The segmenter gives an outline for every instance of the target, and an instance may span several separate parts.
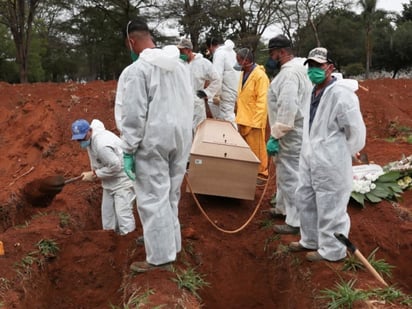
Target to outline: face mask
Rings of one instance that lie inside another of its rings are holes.
[[[83,149],[87,148],[90,144],[91,142],[90,138],[89,140],[84,141],[80,141],[80,147]]]
[[[267,63],[266,61],[266,66],[268,70],[272,70],[273,71],[279,69],[280,65],[280,63],[278,61],[271,58],[268,58]]]
[[[136,54],[132,49],[130,52],[130,55],[133,62],[137,61],[135,60],[138,60],[139,56],[140,55]]]
[[[181,58],[184,62],[188,62],[189,58],[188,55],[184,54],[180,54],[180,60]]]
[[[312,67],[308,68],[308,75],[310,80],[315,84],[320,84],[324,82],[326,78],[326,74],[324,70],[320,68],[316,67]]]
[[[234,66],[233,65],[234,70],[238,71],[242,71],[243,67],[242,69],[242,65],[237,62]]]

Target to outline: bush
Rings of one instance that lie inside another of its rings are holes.
[[[353,63],[348,65],[343,68],[344,74],[346,76],[353,76],[363,74],[365,71],[363,65],[360,63]]]

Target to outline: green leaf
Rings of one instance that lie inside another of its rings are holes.
[[[365,194],[365,196],[369,201],[373,203],[377,203],[382,201],[382,198],[379,197],[370,192],[369,192]]]
[[[397,193],[403,193],[403,191],[401,187],[396,183],[393,184],[391,184],[390,183],[389,188],[392,190]]]
[[[386,198],[394,193],[389,189],[384,187],[384,186],[377,185],[375,189],[371,190],[370,193],[371,193],[378,197],[382,198]]]
[[[379,177],[376,181],[377,182],[396,182],[401,176],[400,172],[396,171],[391,171],[389,172],[384,174]]]
[[[362,194],[358,192],[354,192],[354,190],[351,194],[351,197],[358,203],[362,205],[363,208],[364,206],[365,196]]]

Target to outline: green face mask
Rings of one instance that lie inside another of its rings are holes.
[[[188,62],[189,58],[186,54],[180,54],[180,59],[181,59],[186,62]]]
[[[326,78],[326,74],[324,70],[320,68],[316,67],[310,67],[308,70],[308,75],[310,80],[315,84],[320,84],[324,82]]]
[[[139,57],[139,55],[138,55],[132,50],[131,49],[130,54],[131,58],[134,63]]]

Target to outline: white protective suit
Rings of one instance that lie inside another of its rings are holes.
[[[114,113],[115,123],[117,128],[121,135],[122,129],[121,124],[122,112],[123,98],[125,85],[125,81],[127,76],[127,71],[130,66],[130,65],[125,68],[124,69],[120,75],[118,80],[115,99]]]
[[[133,212],[133,205],[135,201],[135,196],[134,187],[132,182],[125,173],[123,167],[123,155],[120,138],[113,133],[105,129],[104,124],[95,118],[91,123],[90,127],[92,128],[91,143],[87,148],[92,170],[101,181],[103,192],[101,208],[102,224],[104,230],[114,230],[123,235],[135,230],[135,220]]]
[[[352,165],[352,157],[365,146],[366,128],[360,110],[358,96],[354,93],[358,88],[358,83],[354,80],[341,79],[334,82],[325,89],[320,101],[309,133],[309,107],[305,114],[303,140],[301,152],[299,174],[300,180],[297,195],[301,224],[301,237],[300,244],[307,248],[317,250],[322,257],[331,261],[340,260],[346,256],[346,247],[333,236],[335,232],[348,236],[350,225],[350,219],[347,213],[347,206],[352,189],[353,176]]]
[[[271,135],[279,140],[279,153],[274,159],[276,166],[276,182],[277,186],[276,197],[276,212],[286,215],[286,224],[295,227],[300,227],[300,222],[296,202],[296,197],[295,192],[298,186],[299,168],[299,158],[302,141],[302,134],[305,108],[309,105],[312,88],[312,84],[307,75],[307,69],[303,64],[305,59],[296,57],[281,66],[281,70],[271,82],[268,92],[268,116],[271,129]]]
[[[235,114],[234,110],[237,97],[238,83],[239,83],[240,73],[233,68],[237,62],[236,57],[236,53],[234,50],[235,44],[230,40],[226,40],[224,44],[218,47],[213,54],[213,65],[220,76],[222,82],[221,84],[220,91],[216,94],[220,97],[219,112],[218,119],[229,121],[237,128],[235,121]]]
[[[220,76],[217,72],[212,63],[208,60],[204,58],[202,54],[196,53],[194,58],[189,64],[191,74],[192,82],[194,93],[194,106],[193,129],[194,133],[199,124],[206,119],[206,115],[205,100],[198,97],[195,93],[199,90],[203,90],[206,94],[208,98],[213,98],[220,88],[221,82]],[[206,88],[204,87],[207,80],[209,84]]]
[[[158,265],[174,261],[177,254],[181,249],[181,234],[178,216],[178,204],[180,197],[180,187],[185,173],[192,140],[193,102],[193,91],[189,69],[179,58],[179,51],[176,46],[167,46],[162,49],[146,49],[140,54],[139,59],[130,66],[126,80],[123,100],[121,125],[122,129],[122,146],[124,153],[135,154],[135,164],[138,210],[143,229],[144,241],[146,253],[146,261],[151,264]]]

